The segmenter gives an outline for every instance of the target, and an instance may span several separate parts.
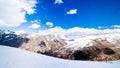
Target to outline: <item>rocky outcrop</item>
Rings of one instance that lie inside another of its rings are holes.
[[[55,51],[61,48],[62,47],[67,44],[63,39],[58,36],[54,35],[40,35],[36,36],[29,36],[28,38],[30,39],[29,42],[24,44],[20,47],[18,48],[20,48],[34,52],[38,53],[47,54],[48,55],[49,53],[49,55]]]
[[[106,61],[119,60],[120,58],[120,47],[117,46],[113,44],[106,41],[100,40],[95,40],[93,41],[94,45],[92,46],[84,47],[84,48],[73,52],[70,59],[77,60],[85,60],[100,61]]]
[[[64,47],[60,48],[60,49],[53,52],[52,55],[53,56],[58,58],[69,59],[71,54],[72,54],[73,50],[69,48],[65,48]]]

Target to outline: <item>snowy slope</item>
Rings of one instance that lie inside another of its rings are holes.
[[[43,55],[39,54],[33,53],[26,51],[15,48],[3,46],[0,46],[0,68],[119,68],[120,66],[120,60],[118,61],[114,61],[110,63],[108,62],[109,63],[104,62],[100,62],[84,61],[75,61],[60,59],[56,58]]]

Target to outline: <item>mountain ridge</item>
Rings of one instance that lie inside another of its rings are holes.
[[[1,30],[0,33],[0,45],[5,45],[15,47],[26,50],[37,53],[39,53],[56,57],[65,59],[76,60],[75,58],[76,58],[80,55],[82,56],[83,54],[83,57],[79,58],[79,60],[82,60],[81,58],[85,57],[89,57],[86,59],[84,58],[83,60],[88,60],[99,61],[109,61],[116,60],[120,59],[120,34],[118,33],[111,33],[103,35],[94,35],[80,36],[76,38],[77,37],[72,37],[64,35],[54,34],[50,34],[42,35],[38,33],[34,34],[30,34],[26,33],[20,34],[19,35],[13,32],[9,31]],[[115,52],[114,54],[110,55],[107,54],[107,53],[111,52],[109,53]],[[99,54],[95,54],[98,52],[96,51],[100,52]],[[76,54],[80,54],[76,56],[75,56]],[[104,59],[106,58],[110,58],[108,59]],[[102,58],[103,56],[104,58]],[[91,53],[92,52],[94,53]],[[115,57],[116,56],[118,57]],[[99,57],[99,60],[98,59]]]

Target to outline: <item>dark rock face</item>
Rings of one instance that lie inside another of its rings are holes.
[[[39,45],[40,46],[46,46],[46,43],[43,41],[41,41]]]
[[[57,43],[60,42],[56,39],[52,40]]]
[[[61,48],[58,50],[53,52],[52,55],[53,56],[58,58],[69,59],[70,59],[71,53],[72,55],[72,50],[68,48],[69,49],[65,48]]]
[[[111,55],[116,53],[111,49],[109,48],[104,48],[103,51],[104,54]]]
[[[80,51],[75,51],[72,55],[72,57],[75,57],[72,59],[77,60],[89,60],[90,58],[90,54],[88,52]]]
[[[120,55],[113,50],[114,48],[115,47],[105,46],[107,47],[103,46],[88,46],[90,47],[85,47],[81,50],[79,50],[75,51],[71,54],[70,59],[75,60],[85,60],[98,61],[110,61],[120,59],[120,57],[119,59]]]
[[[90,54],[90,58],[89,59],[96,57],[97,55],[101,53],[102,49],[100,47],[94,46],[90,46],[88,47],[84,47],[82,51],[88,54]]]
[[[89,60],[95,57],[99,54],[101,53],[102,49],[98,47],[94,46],[89,46],[91,47],[85,47],[81,50],[80,50],[73,52],[71,59],[76,60]]]

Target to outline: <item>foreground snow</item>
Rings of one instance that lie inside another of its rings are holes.
[[[24,51],[19,49],[3,46],[0,46],[0,68],[119,68],[120,66],[120,59],[119,61],[107,62],[109,63],[104,62],[100,62],[84,61],[75,61],[60,59],[56,58],[43,55],[29,52],[28,51]]]

